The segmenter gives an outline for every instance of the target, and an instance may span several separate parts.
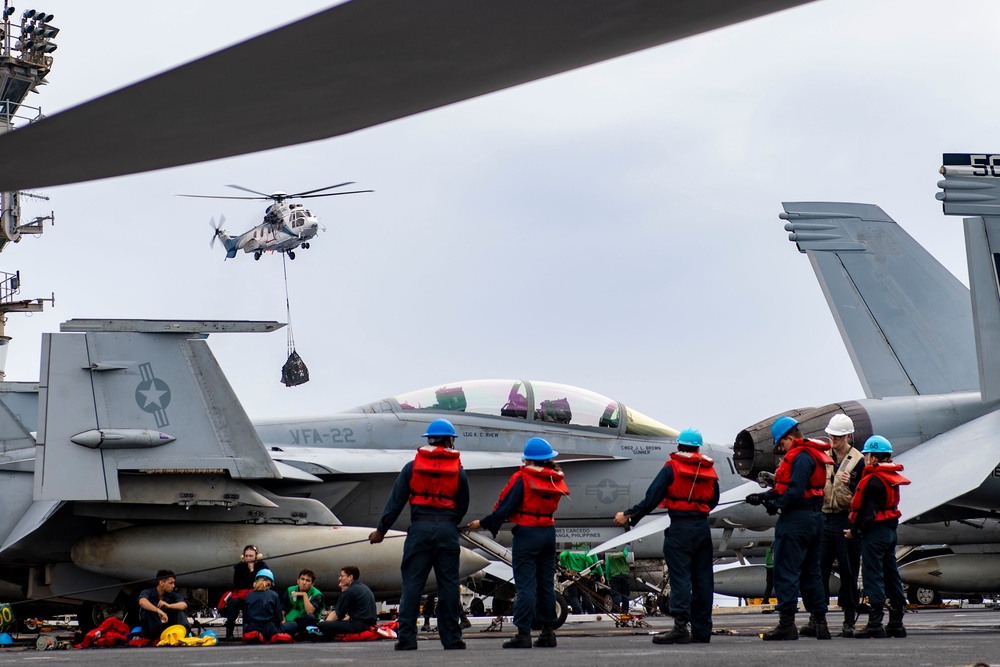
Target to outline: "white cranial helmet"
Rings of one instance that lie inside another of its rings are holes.
[[[826,433],[832,436],[842,436],[852,434],[855,430],[853,422],[851,418],[844,414],[839,413],[832,416],[827,427],[825,429]]]

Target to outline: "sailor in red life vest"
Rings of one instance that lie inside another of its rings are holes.
[[[826,617],[828,602],[821,575],[819,553],[824,524],[822,509],[827,468],[834,460],[828,455],[831,445],[823,441],[803,439],[796,420],[785,415],[775,420],[771,428],[775,453],[784,456],[775,473],[775,487],[767,492],[747,495],[746,502],[752,505],[764,505],[770,514],[781,513],[775,528],[773,579],[780,625],[762,635],[765,641],[798,639],[795,617],[798,595],[801,590],[804,606],[811,616],[809,624],[814,628],[817,639],[831,639]]]
[[[645,498],[633,507],[615,516],[615,524],[622,526],[637,522],[657,507],[667,508],[671,523],[664,533],[663,551],[668,569],[670,589],[670,613],[674,620],[673,630],[654,635],[652,642],[658,644],[709,643],[712,631],[713,577],[713,545],[707,516],[718,503],[720,490],[713,460],[698,452],[703,443],[702,433],[690,428],[681,432],[677,439],[678,451],[673,453],[648,488]]]
[[[903,615],[906,602],[896,561],[897,529],[900,512],[898,508],[900,496],[899,486],[911,483],[899,473],[904,467],[891,461],[892,449],[890,442],[882,436],[872,435],[861,449],[865,459],[863,475],[852,499],[850,518],[851,528],[844,531],[846,538],[861,538],[863,588],[869,602],[870,610],[867,626],[854,632],[854,638],[883,638],[887,637],[905,638],[907,634],[903,624]],[[889,603],[889,623],[883,628],[883,611],[887,596]]]
[[[438,588],[438,614],[440,639],[445,649],[466,649],[459,622],[461,609],[459,583],[460,550],[458,524],[467,512],[470,499],[468,480],[454,445],[456,435],[452,423],[445,419],[437,419],[430,423],[425,434],[427,444],[419,449],[414,461],[404,465],[387,500],[377,528],[368,538],[372,544],[380,543],[408,502],[410,506],[411,522],[405,541],[401,569],[403,588],[399,608],[396,650],[412,650],[417,648],[417,621],[420,599],[430,571],[433,566]]]
[[[531,631],[534,620],[541,624],[541,633],[534,643],[534,647],[553,647],[557,645],[554,627],[557,621],[554,584],[556,551],[554,520],[553,516],[562,497],[570,495],[562,472],[554,459],[558,454],[545,439],[534,437],[526,442],[523,453],[524,464],[509,480],[491,514],[468,525],[469,530],[488,529],[495,536],[504,522],[508,520],[514,522],[512,552],[516,593],[513,620],[519,631],[516,635],[503,643],[503,648],[532,648]]]

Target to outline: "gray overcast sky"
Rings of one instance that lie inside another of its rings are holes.
[[[176,193],[226,194],[228,182],[263,191],[313,189],[349,180],[376,193],[311,201],[328,230],[288,265],[295,339],[313,380],[295,389],[279,384],[286,334],[212,336],[211,346],[252,418],[326,414],[416,388],[478,378],[527,378],[563,382],[606,394],[677,428],[698,426],[710,441],[731,443],[738,429],[786,409],[864,396],[806,258],[788,240],[778,217],[781,201],[838,200],[879,204],[967,284],[961,223],[943,216],[934,196],[942,152],[1000,151],[995,125],[1000,92],[987,26],[1000,25],[1000,4],[987,0],[948,3],[912,0],[827,0],[332,140],[199,165],[48,190],[49,206],[30,205],[29,214],[56,210],[56,226],[3,252],[0,269],[22,271],[24,297],[56,296],[56,307],[36,316],[10,315],[9,380],[37,380],[40,334],[75,316],[286,320],[280,255],[224,261],[220,245],[210,251],[209,219],[224,214],[229,231],[240,232],[261,221],[260,203],[182,199]],[[153,3],[48,0],[41,4],[62,30],[49,85],[28,101],[51,114],[323,8],[331,3],[293,2],[278,15],[273,2]],[[311,104],[276,80],[262,105]],[[291,67],[309,67],[308,45],[292,45],[280,55]],[[197,109],[200,91],[190,90],[190,104]]]

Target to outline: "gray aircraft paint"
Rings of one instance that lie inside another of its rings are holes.
[[[27,583],[29,598],[53,595],[104,602],[113,601],[124,581],[149,577],[164,566],[182,572],[221,565],[210,574],[191,575],[185,585],[223,587],[232,579],[230,569],[244,543],[260,543],[266,555],[286,565],[289,571],[278,574],[283,582],[292,583],[297,569],[308,565],[330,581],[346,562],[368,563],[374,570],[365,579],[381,599],[397,597],[401,589],[399,538],[381,550],[367,544],[368,528],[344,527],[328,507],[314,498],[285,495],[290,486],[308,480],[321,486],[319,478],[272,459],[241,406],[206,343],[206,333],[233,331],[273,331],[279,323],[75,320],[64,324],[62,333],[45,335],[41,378],[36,391],[24,384],[0,393],[0,478],[5,482],[3,510],[0,514],[0,561],[8,575]],[[23,410],[34,395],[39,409],[37,443],[7,407],[6,398]],[[482,568],[486,560],[463,549],[463,577]],[[280,554],[303,550],[311,554],[282,558]],[[105,585],[100,591],[79,591]]]
[[[1000,452],[996,445],[1000,424],[1000,198],[1000,154],[945,154],[938,196],[946,215],[966,216],[964,224],[971,290],[967,290],[877,206],[836,203],[784,204],[789,238],[809,257],[869,399],[788,411],[802,421],[805,435],[820,435],[824,420],[837,408],[848,412],[860,426],[854,437],[857,445],[876,432],[892,441],[895,461],[904,465],[904,473],[913,482],[903,490],[900,505],[903,521],[925,522],[993,516],[1000,496]],[[937,577],[937,590],[992,592],[988,584],[976,583],[969,573],[998,571],[994,555],[939,557],[927,568],[927,563],[906,565],[910,582],[929,587]],[[744,474],[771,467],[774,459],[763,432],[773,416],[741,431],[736,440],[734,460]]]

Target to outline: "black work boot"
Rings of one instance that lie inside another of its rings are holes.
[[[904,609],[889,609],[889,619],[884,631],[888,637],[899,638],[907,638],[907,633],[903,624],[903,619]]]
[[[543,627],[539,636],[533,643],[534,647],[556,647],[557,645],[556,635],[551,627]]]
[[[687,644],[691,642],[691,636],[689,631],[687,622],[675,619],[673,628],[668,632],[659,633],[653,636],[652,641],[655,644]]]
[[[502,643],[502,648],[532,648],[532,641],[530,633],[526,633],[518,632],[515,636]]]
[[[883,626],[883,620],[884,616],[882,607],[875,608],[873,605],[869,613],[867,625],[860,629],[856,629],[853,635],[854,638],[886,638],[886,632]]]
[[[811,615],[811,619],[814,625],[816,638],[820,640],[830,640],[831,636],[826,619],[825,613],[815,613]]]
[[[811,614],[806,625],[802,626],[798,628],[798,635],[804,637],[816,637],[816,618],[814,614]]]
[[[778,626],[762,635],[762,640],[767,641],[798,640],[798,632],[794,623],[794,613],[788,614],[783,612],[780,617]]]
[[[855,626],[856,612],[852,609],[844,609],[844,619],[842,629],[840,636],[845,637],[853,637]]]

